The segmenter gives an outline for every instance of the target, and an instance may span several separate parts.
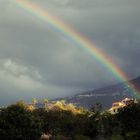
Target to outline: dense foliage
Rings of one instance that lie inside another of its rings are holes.
[[[44,108],[36,109],[32,109],[22,102],[17,103],[8,107],[0,109],[0,140],[39,140],[42,133],[43,134],[50,134],[52,140],[100,140],[101,138],[107,140],[140,140],[140,103],[134,104],[130,104],[129,106],[122,108],[118,114],[112,115],[107,112],[101,112],[98,110],[92,109],[92,111],[87,111],[83,109],[77,109],[73,104],[66,104],[63,100],[62,102],[58,102],[54,104],[49,109],[48,107]]]

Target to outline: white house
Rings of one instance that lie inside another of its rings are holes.
[[[119,110],[124,107],[132,103],[137,103],[136,99],[129,98],[125,98],[125,99],[119,102],[115,102],[113,103],[111,109],[110,107],[109,111],[111,114],[115,114],[118,113]]]

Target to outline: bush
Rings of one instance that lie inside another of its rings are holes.
[[[55,136],[51,139],[54,140],[73,140],[71,138],[63,136],[64,135],[59,135]]]
[[[76,136],[75,136],[74,140],[90,140],[90,138],[86,136],[80,135]]]

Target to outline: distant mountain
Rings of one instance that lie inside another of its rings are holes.
[[[107,109],[107,108],[111,107],[112,103],[116,101],[119,101],[127,97],[130,98],[135,98],[133,93],[130,91],[128,86],[124,83],[119,83],[121,84],[112,85],[104,88],[98,89],[91,91],[86,92],[72,96],[63,99],[68,103],[73,103],[78,106],[81,106],[88,109],[92,107],[92,105],[96,104],[97,103],[101,103],[103,108],[103,109]],[[134,83],[134,85],[135,85],[140,88],[140,77],[138,77],[130,81]]]

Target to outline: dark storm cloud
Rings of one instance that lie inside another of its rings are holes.
[[[112,74],[89,53],[84,50],[77,47],[67,38],[56,32],[52,29],[50,29],[46,22],[41,21],[40,19],[32,15],[27,11],[18,7],[14,0],[0,0],[0,26],[0,88],[1,90],[0,95],[1,103],[12,101],[19,99],[30,99],[35,97],[39,98],[48,97],[54,97],[70,95],[79,92],[88,90],[118,82],[118,80]],[[55,15],[62,19],[82,34],[92,41],[101,49],[106,53],[131,77],[139,76],[140,64],[138,60],[140,58],[139,54],[140,50],[140,20],[139,16],[140,12],[139,7],[140,1],[138,0],[131,1],[131,0],[86,0],[44,0],[40,1],[36,0],[34,1],[45,9],[47,9]]]

